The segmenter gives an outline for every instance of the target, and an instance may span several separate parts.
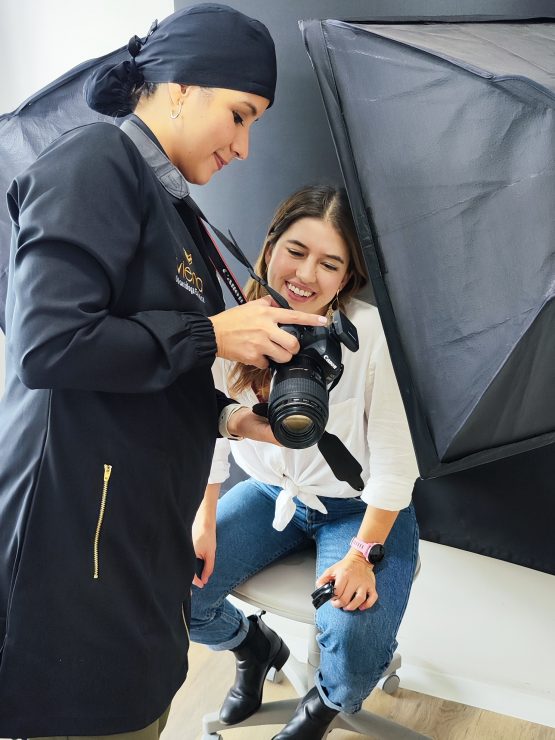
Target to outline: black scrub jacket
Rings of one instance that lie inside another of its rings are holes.
[[[0,417],[0,737],[115,734],[140,729],[162,714],[187,674],[189,601],[194,559],[190,528],[208,478],[220,409],[228,400],[215,393],[211,371],[217,346],[209,316],[225,308],[216,275],[203,256],[202,235],[193,213],[185,214],[189,229],[131,139],[114,124],[96,123],[68,132],[53,144],[10,186],[8,205],[14,225],[7,310],[7,384]]]

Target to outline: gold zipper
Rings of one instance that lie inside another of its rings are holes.
[[[101,530],[105,512],[108,489],[112,469],[112,465],[104,464],[104,470],[103,487],[101,500],[98,520],[95,535],[93,549],[93,558],[94,566],[93,579],[99,579],[99,559],[98,548]]]

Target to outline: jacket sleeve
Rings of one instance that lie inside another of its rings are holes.
[[[173,383],[179,375],[199,366],[210,366],[215,359],[216,343],[211,321],[202,313],[186,313],[170,310],[150,310],[123,317],[112,314],[110,309],[126,280],[126,267],[139,247],[141,230],[141,166],[124,134],[111,124],[95,124],[86,134],[73,132],[62,144],[54,145],[14,182],[8,194],[8,204],[14,225],[16,252],[13,271],[14,311],[10,329],[11,345],[18,373],[23,383],[30,388],[66,388],[129,393],[156,391]]]
[[[413,446],[404,408],[381,324],[380,330],[377,336],[366,380],[365,400],[368,424],[367,438],[370,455],[370,477],[361,496],[365,502],[379,508],[397,512],[410,504],[415,481],[418,477],[418,470]]]

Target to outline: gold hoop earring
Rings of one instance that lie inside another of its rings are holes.
[[[176,113],[175,114],[171,112],[170,113],[170,118],[173,120],[177,119],[180,115],[182,110],[183,102],[183,100],[180,100],[178,105],[178,109]]]

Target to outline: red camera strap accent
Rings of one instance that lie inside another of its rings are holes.
[[[207,237],[206,247],[207,245],[208,256],[214,267],[225,283],[236,301],[240,305],[247,302],[244,294],[235,276],[225,261],[206,223],[198,216],[199,223]]]

